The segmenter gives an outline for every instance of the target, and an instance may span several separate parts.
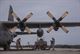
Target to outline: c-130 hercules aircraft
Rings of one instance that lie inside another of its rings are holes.
[[[54,22],[25,22],[34,14],[32,12],[30,13],[22,20],[17,16],[13,10],[11,4],[10,7],[9,12],[8,21],[0,21],[0,47],[3,47],[5,51],[6,50],[9,50],[11,42],[13,42],[13,40],[16,36],[20,34],[20,35],[23,34],[37,34],[38,37],[42,37],[44,32],[43,31],[41,28],[50,28],[46,31],[49,33],[53,28],[56,32],[59,28],[59,27],[62,28],[63,31],[67,33],[70,32],[64,27],[71,27],[80,26],[80,22],[60,22],[66,15],[67,17],[68,12],[66,11],[57,21],[56,19],[50,12],[49,10],[47,13],[47,15],[54,20],[52,21]],[[31,32],[30,28],[38,28],[37,32]],[[18,27],[21,31],[22,32],[17,32],[15,31]],[[16,18],[18,22],[15,22],[14,20],[14,16]],[[24,32],[25,29],[27,32]]]

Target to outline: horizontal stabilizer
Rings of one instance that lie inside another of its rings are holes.
[[[28,32],[16,32],[17,35],[21,35],[25,34],[24,35],[28,34],[30,35],[31,34],[37,34],[37,32],[31,32],[30,34]]]

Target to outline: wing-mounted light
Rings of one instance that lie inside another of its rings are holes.
[[[39,28],[37,31],[37,35],[38,37],[42,37],[44,33],[44,32],[42,28]]]

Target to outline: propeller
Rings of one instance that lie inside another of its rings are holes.
[[[28,14],[22,21],[22,22],[26,22],[33,14],[32,12]],[[26,26],[25,29],[29,34],[31,33],[30,28]]]
[[[34,14],[32,12],[28,14],[22,21],[25,22]]]
[[[48,11],[47,14],[51,19],[52,17],[52,20],[56,21],[55,17],[49,12],[51,11]]]
[[[53,27],[54,26],[50,26],[47,32],[48,34],[51,30],[52,32]]]
[[[57,20],[60,21],[65,17],[68,15],[68,11],[64,11],[66,12]]]
[[[25,29],[30,35],[31,33],[31,31],[29,27],[25,27]]]
[[[14,32],[16,31],[17,27],[16,26],[10,29],[9,30],[9,31]]]
[[[56,22],[56,20],[54,16],[49,12],[51,11],[48,11],[47,14],[50,18],[53,18],[51,19],[55,21],[53,22]],[[50,26],[48,30],[47,29],[48,34],[51,30],[52,32],[52,30],[54,27],[54,26]]]
[[[57,21],[56,19],[49,10],[47,13],[47,15],[51,18],[53,19],[51,20],[55,20],[54,21],[53,25],[49,27],[49,29],[47,30],[48,34],[53,28],[56,32],[59,28],[60,27],[64,32],[68,33],[69,31],[59,22],[63,20],[62,19],[68,15],[68,11],[66,11]]]
[[[28,33],[31,33],[30,29],[28,29],[30,28],[26,26],[25,23],[33,14],[31,11],[23,20],[19,20],[21,19],[15,14],[17,13],[13,12],[12,15],[16,18],[19,23],[19,27],[21,30],[22,31],[26,30]]]
[[[61,29],[66,33],[70,32],[63,26],[61,26]]]

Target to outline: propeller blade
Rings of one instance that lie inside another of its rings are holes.
[[[68,11],[67,11],[57,20],[60,21],[65,17],[68,15]]]
[[[12,15],[18,20],[16,21],[21,21],[19,17],[17,16],[15,12],[12,13]]]
[[[16,25],[15,27],[14,27],[10,29],[9,30],[9,31],[14,32],[16,31],[17,27]]]
[[[24,22],[28,20],[33,14],[32,12],[28,14],[22,21]]]
[[[25,29],[30,35],[31,33],[31,32],[29,28],[27,27]]]
[[[63,26],[61,26],[61,28],[64,32],[68,33],[69,31]]]
[[[49,12],[48,10],[47,15],[55,21],[56,21],[55,17],[50,13],[50,10]]]
[[[55,27],[52,26],[48,29],[47,33],[48,33]]]

